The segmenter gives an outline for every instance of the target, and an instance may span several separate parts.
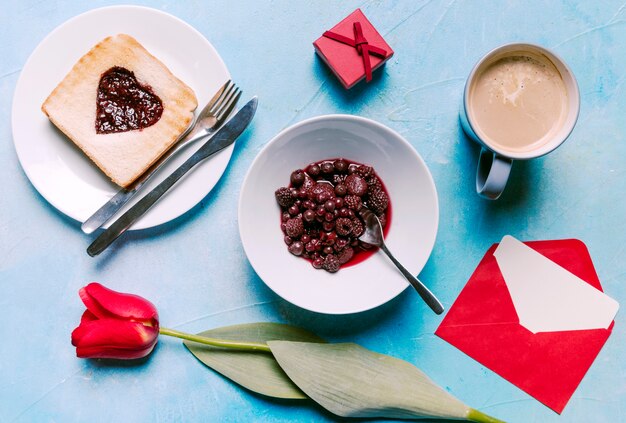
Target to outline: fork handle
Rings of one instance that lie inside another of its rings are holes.
[[[438,315],[444,311],[444,307],[431,291],[418,279],[409,272],[393,255],[383,242],[380,247],[383,251],[395,265],[415,289],[428,306]]]

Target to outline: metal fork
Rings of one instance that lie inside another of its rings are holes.
[[[129,186],[121,189],[116,194],[81,225],[82,232],[89,234],[99,228],[124,206],[140,189],[174,155],[187,146],[214,133],[224,122],[231,113],[241,96],[241,90],[229,79],[207,104],[189,127],[179,138],[176,144],[165,153],[145,172]]]

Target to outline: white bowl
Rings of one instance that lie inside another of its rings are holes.
[[[381,124],[365,118],[348,115],[325,115],[303,121],[282,131],[267,144],[254,160],[243,183],[239,204],[239,231],[245,251],[257,274],[278,295],[299,307],[320,313],[343,314],[365,311],[381,305],[395,297],[407,287],[408,283],[387,257],[380,251],[364,261],[331,274],[323,270],[314,269],[308,261],[288,253],[280,227],[280,209],[274,197],[275,189],[289,184],[290,173],[297,168],[304,168],[312,162],[338,157],[373,166],[388,190],[392,207],[392,218],[386,241],[388,247],[405,267],[416,275],[424,268],[434,245],[438,226],[438,200],[433,179],[424,161],[408,142],[396,132]]]

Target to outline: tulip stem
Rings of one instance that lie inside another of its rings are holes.
[[[199,343],[216,347],[246,351],[256,351],[271,352],[271,351],[268,345],[261,343],[255,343],[235,341],[206,337],[190,334],[171,329],[161,327],[159,330],[160,334],[174,337]]]

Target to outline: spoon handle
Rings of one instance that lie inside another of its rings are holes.
[[[383,242],[380,247],[406,278],[416,290],[420,296],[431,309],[438,315],[444,311],[444,307],[431,291],[418,279],[414,276],[396,259]]]

